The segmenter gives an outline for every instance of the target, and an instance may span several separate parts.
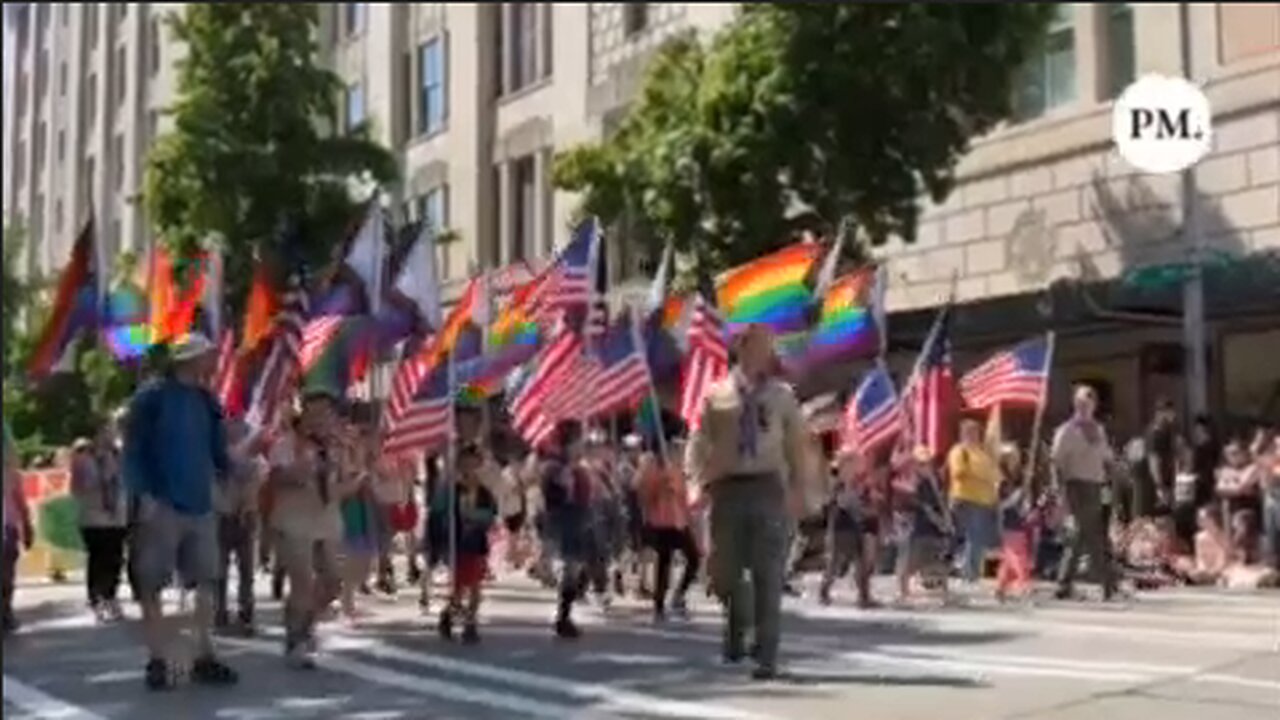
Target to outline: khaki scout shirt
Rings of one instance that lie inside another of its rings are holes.
[[[1112,450],[1104,428],[1097,423],[1097,438],[1092,442],[1086,437],[1078,422],[1073,419],[1062,424],[1055,433],[1051,451],[1051,458],[1060,482],[1071,481],[1083,481],[1100,484],[1108,481],[1107,467],[1112,460]]]
[[[343,531],[340,504],[347,490],[342,469],[336,469],[331,478],[327,503],[320,497],[318,481],[310,477],[302,484],[276,482],[274,505],[271,514],[272,529],[296,539],[319,541],[336,541],[341,539]],[[280,438],[272,447],[269,457],[271,470],[290,468],[296,464],[310,465],[318,462],[315,446],[292,432]],[[332,460],[336,468],[342,468],[339,458],[335,456]],[[341,455],[340,451],[335,450],[333,455]]]
[[[812,473],[806,447],[807,439],[800,407],[791,387],[772,378],[759,390],[757,402],[764,415],[763,426],[757,425],[756,453],[750,457],[739,451],[740,419],[743,404],[738,382],[738,373],[734,372],[713,385],[705,398],[700,428],[692,434],[686,453],[686,469],[689,477],[695,484],[704,486],[716,483],[729,476],[774,473],[794,489],[801,490],[806,504],[811,502],[809,488]]]

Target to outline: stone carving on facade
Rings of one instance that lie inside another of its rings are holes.
[[[1038,209],[1028,208],[1019,215],[1006,239],[1006,249],[1010,268],[1022,284],[1035,286],[1043,284],[1049,280],[1055,261],[1056,230],[1048,225],[1045,211]]]

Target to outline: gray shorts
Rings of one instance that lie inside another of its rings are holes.
[[[220,578],[218,519],[216,513],[195,516],[182,514],[165,503],[149,501],[146,508],[140,515],[136,530],[137,536],[135,566],[140,591],[144,596],[157,593],[171,582],[175,572],[184,587],[210,586]]]

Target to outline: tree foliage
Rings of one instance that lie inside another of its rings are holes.
[[[398,175],[394,157],[371,139],[367,124],[345,135],[332,134],[343,86],[337,75],[318,64],[319,12],[315,4],[192,3],[170,21],[170,30],[188,49],[180,65],[177,100],[169,110],[175,129],[159,138],[148,159],[144,191],[146,207],[165,243],[187,258],[209,237],[218,238],[226,251],[227,295],[238,309],[246,291],[256,257],[277,258],[283,253],[280,225],[286,220],[296,226],[302,259],[315,267],[328,261],[357,211],[352,187],[360,183],[387,183]]]
[[[668,241],[718,270],[751,259],[785,242],[796,210],[805,207],[831,223],[850,217],[862,238],[877,244],[892,236],[914,239],[921,196],[943,200],[953,186],[955,166],[972,141],[1009,115],[1017,73],[1041,44],[1053,6],[1033,4],[878,4],[748,4],[733,23],[708,43],[686,34],[667,43],[651,62],[642,92],[612,138],[575,147],[557,157],[554,180],[559,187],[583,193],[580,210],[611,222],[629,214],[640,219],[653,232],[641,234],[652,256]]]

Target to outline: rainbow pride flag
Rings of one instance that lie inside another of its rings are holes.
[[[126,281],[113,288],[109,294],[105,338],[109,349],[116,359],[125,361],[143,357],[150,346],[151,331],[146,293],[135,282]]]
[[[175,259],[164,247],[157,245],[151,253],[150,324],[150,341],[156,344],[182,340],[190,331],[203,296],[208,262],[207,254],[202,252],[189,260]]]
[[[812,296],[809,281],[816,264],[824,252],[824,247],[817,242],[803,241],[789,246],[730,271],[720,280],[717,290],[717,304],[731,328],[754,323],[762,323],[769,326],[781,337],[805,332],[809,327]]]
[[[877,273],[875,267],[866,267],[845,275],[832,283],[822,301],[819,319],[809,335],[805,356],[809,363],[838,361],[861,355],[870,355],[878,351],[879,336],[874,319],[875,288]]]

